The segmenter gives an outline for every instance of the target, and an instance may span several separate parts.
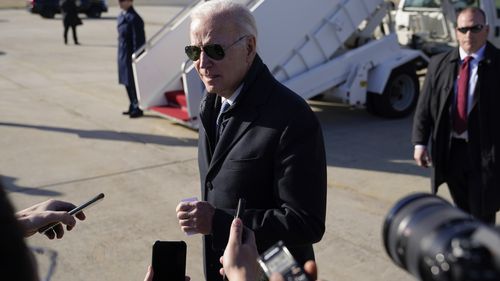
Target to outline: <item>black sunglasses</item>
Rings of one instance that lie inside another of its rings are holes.
[[[457,30],[461,33],[465,34],[469,31],[471,31],[473,33],[478,33],[482,30],[484,26],[482,24],[479,24],[468,27],[462,27],[458,28],[457,26]]]
[[[202,46],[198,46],[190,45],[185,47],[185,52],[189,59],[193,61],[199,60],[201,53],[201,51],[205,52],[207,56],[215,60],[222,60],[225,56],[225,51],[232,47],[243,39],[249,35],[244,35],[225,48],[218,44],[209,44]]]

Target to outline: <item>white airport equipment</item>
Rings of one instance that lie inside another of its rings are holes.
[[[421,50],[430,55],[446,51],[457,46],[456,34],[455,30],[456,24],[456,16],[458,11],[469,6],[480,7],[485,13],[486,17],[486,21],[490,27],[488,38],[490,42],[500,48],[500,1],[492,0],[400,0],[399,4],[394,16],[396,31],[400,44],[416,49]]]
[[[277,79],[305,99],[309,99],[321,94],[333,96],[352,106],[367,107],[371,112],[388,117],[398,117],[405,116],[413,110],[418,97],[419,85],[416,70],[426,66],[428,59],[421,51],[402,48],[399,44],[389,16],[390,3],[380,0],[316,0],[312,1],[300,0],[255,0],[253,1],[241,1],[249,7],[256,19],[259,35],[257,42],[257,51]],[[192,63],[184,53],[184,46],[189,45],[189,11],[205,1],[198,1],[186,7],[140,50],[134,54],[133,67],[138,95],[141,108],[155,111],[190,127],[197,128],[200,102],[204,93],[204,87]]]

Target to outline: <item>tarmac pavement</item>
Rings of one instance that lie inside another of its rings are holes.
[[[38,234],[27,239],[29,244],[43,251],[36,254],[42,277],[50,274],[50,280],[105,280],[109,281],[142,280],[151,259],[151,247],[155,240],[185,240],[188,246],[187,273],[194,280],[203,280],[200,235],[186,236],[179,229],[174,208],[181,199],[200,195],[197,161],[197,132],[176,124],[148,111],[143,118],[131,119],[120,114],[129,106],[125,88],[117,83],[116,54],[116,6],[101,19],[84,19],[84,25],[77,28],[81,46],[63,44],[61,18],[48,20],[21,10],[0,10],[0,173],[15,207],[21,209],[49,198],[65,200],[79,204],[101,192],[107,195],[102,202],[87,211],[87,220],[81,222],[61,240],[51,241]],[[315,246],[321,279],[335,281],[378,280],[388,281],[415,280],[392,263],[384,251],[381,239],[381,227],[388,210],[397,200],[411,192],[429,190],[428,171],[414,166],[410,141],[411,117],[393,120],[378,118],[362,110],[356,110],[328,101],[312,101],[311,105],[323,125],[328,165],[328,195],[327,230],[322,241]],[[136,6],[145,21],[147,38],[151,37],[181,7]]]

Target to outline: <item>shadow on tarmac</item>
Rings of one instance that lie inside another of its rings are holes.
[[[77,46],[80,47],[100,47],[113,48],[117,48],[117,45],[113,44],[91,44],[81,43],[80,41],[80,45]]]
[[[413,147],[411,140],[412,116],[399,119],[388,119],[375,116],[362,109],[354,109],[342,104],[326,101],[310,101],[309,103],[315,112],[323,128],[328,166],[395,173],[429,177],[429,169],[423,169],[415,164],[413,158]]]
[[[67,128],[38,125],[19,124],[17,123],[0,122],[0,126],[14,127],[32,129],[55,132],[73,134],[78,135],[80,138],[95,139],[117,141],[123,141],[150,144],[154,144],[170,146],[197,146],[197,140],[195,139],[175,138],[166,136],[146,134],[125,132],[118,132],[110,130],[86,130]]]
[[[0,180],[6,191],[10,192],[14,192],[21,193],[28,195],[41,196],[48,196],[52,197],[59,196],[63,195],[63,193],[47,190],[46,188],[65,185],[72,184],[105,178],[115,176],[126,175],[133,172],[157,168],[171,165],[176,164],[182,162],[191,161],[194,159],[189,159],[173,162],[162,163],[158,164],[125,170],[99,175],[75,179],[64,181],[56,182],[36,187],[29,187],[19,186],[15,184],[16,178],[3,175],[0,175]]]
[[[92,20],[92,21],[107,20],[112,20],[116,21],[117,19],[117,17],[115,16],[102,16],[99,18],[82,18],[83,21]]]
[[[60,196],[63,194],[62,193],[45,189],[41,189],[45,187],[38,187],[36,188],[17,185],[15,183],[17,180],[17,178],[11,177],[4,175],[0,175],[0,179],[5,190],[9,192],[23,193],[23,194],[36,196],[53,197]]]

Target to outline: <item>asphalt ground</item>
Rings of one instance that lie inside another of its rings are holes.
[[[119,9],[112,7],[102,19],[86,19],[78,29],[81,46],[63,45],[61,16],[48,20],[21,9],[0,9],[0,173],[12,201],[19,210],[49,198],[65,200],[78,204],[103,191],[107,196],[102,202],[87,211],[87,220],[80,223],[61,240],[51,241],[39,234],[26,239],[30,246],[41,250],[36,254],[42,277],[50,275],[50,280],[142,280],[151,259],[151,247],[155,240],[185,240],[188,246],[187,273],[194,280],[203,280],[200,235],[187,236],[179,230],[174,208],[181,199],[200,195],[197,165],[197,132],[174,123],[148,111],[143,118],[131,119],[120,114],[128,105],[125,89],[117,83],[116,55],[116,17]],[[390,261],[383,248],[381,230],[385,215],[397,200],[412,192],[429,192],[429,171],[417,167],[413,164],[410,137],[412,116],[401,119],[385,119],[373,116],[363,110],[354,109],[329,101],[311,101],[311,105],[321,122],[324,131],[328,169],[328,192],[327,229],[322,241],[315,245],[321,279],[334,281],[379,280],[415,280]],[[145,21],[147,38],[151,37],[180,7],[136,6]],[[445,187],[440,193],[448,198]]]

